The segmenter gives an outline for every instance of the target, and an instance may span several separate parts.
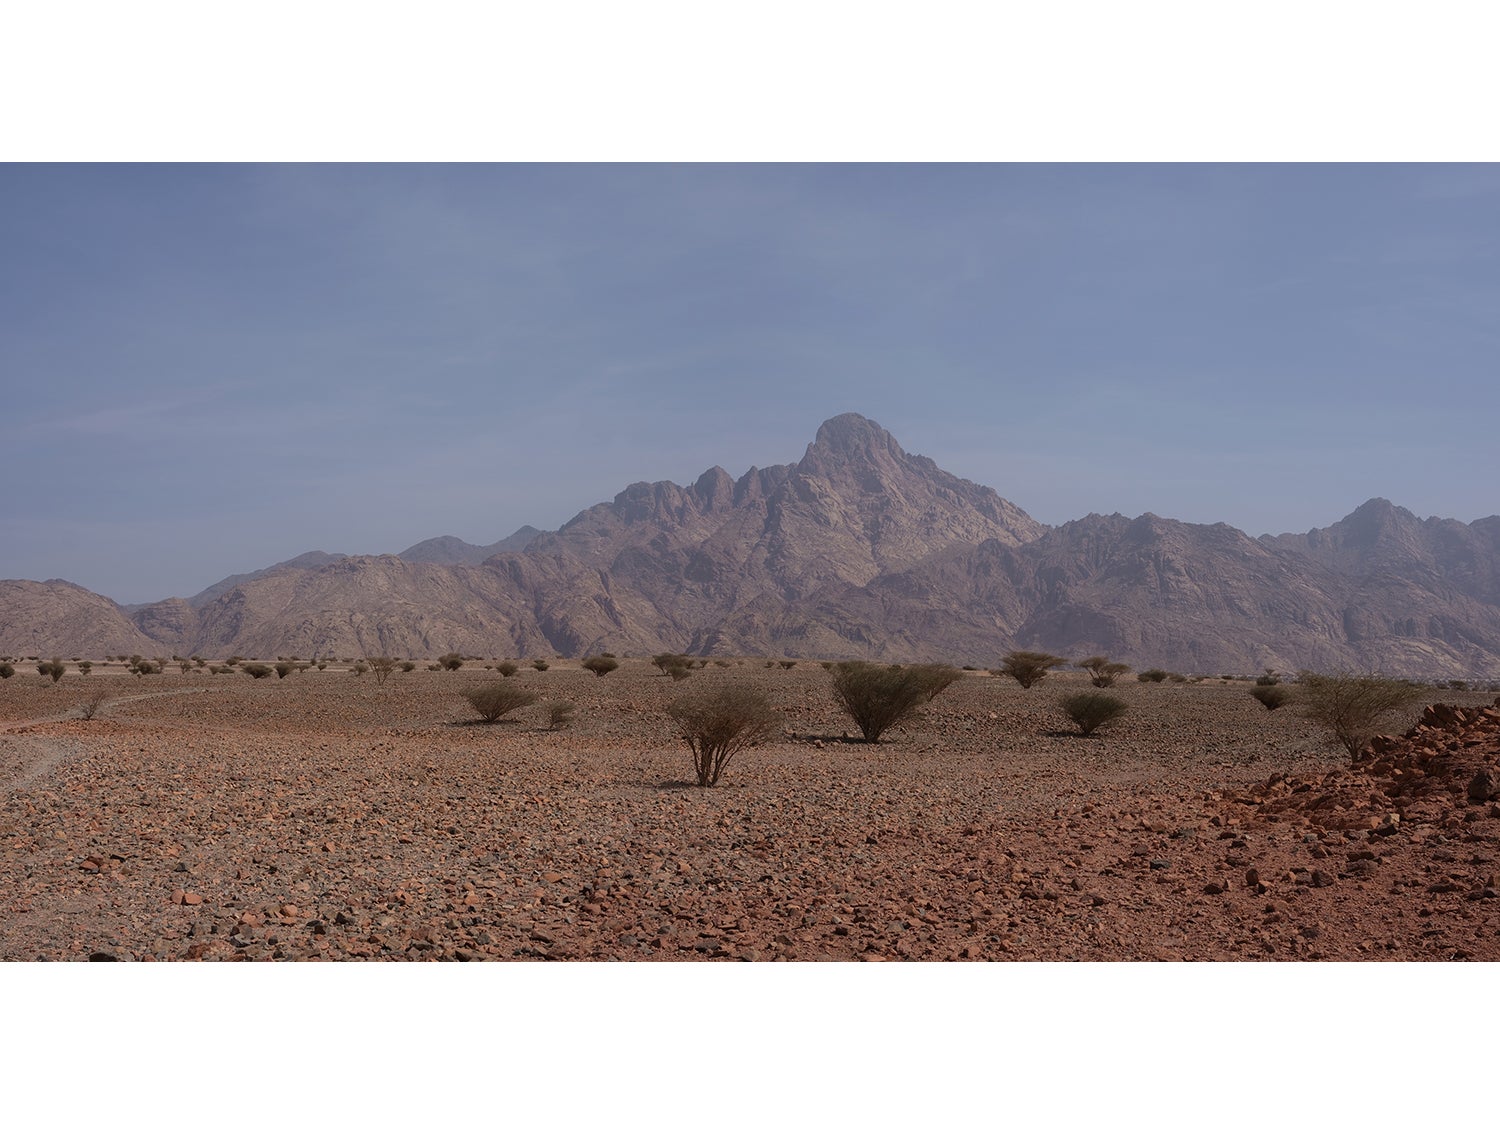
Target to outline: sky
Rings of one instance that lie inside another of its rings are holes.
[[[1254,535],[1327,526],[1376,495],[1426,515],[1472,520],[1500,512],[1494,420],[1500,413],[1500,168],[1482,165],[918,164],[9,165],[0,168],[1,447],[19,484],[0,495],[0,578],[69,579],[125,604],[193,594],[221,578],[308,552],[395,553],[437,534],[488,544],[527,524],[550,530],[637,480],[691,481],[715,463],[737,476],[752,466],[796,462],[824,419],[853,410],[949,471],[991,487],[1048,525],[1098,512],[1229,523]]]

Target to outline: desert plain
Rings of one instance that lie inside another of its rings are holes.
[[[462,690],[499,677],[473,659],[457,671],[394,671],[382,684],[339,663],[263,679],[199,671],[130,677],[118,662],[52,683],[24,662],[0,687],[0,958],[12,961],[1449,961],[1499,958],[1500,805],[1479,780],[1500,774],[1500,704],[1493,693],[1432,687],[1358,768],[1293,706],[1267,712],[1238,678],[1144,684],[1128,674],[1111,689],[1130,705],[1124,718],[1092,738],[1076,735],[1057,700],[1088,683],[1081,671],[1057,671],[1031,689],[974,669],[928,705],[921,717],[868,745],[835,703],[824,667],[748,657],[701,667],[679,684],[639,657],[601,679],[565,659],[512,677],[540,701],[491,724],[478,721]],[[719,785],[702,789],[666,709],[678,695],[733,681],[764,687],[778,712],[778,732],[731,760]],[[551,730],[545,704],[573,702],[572,722]]]

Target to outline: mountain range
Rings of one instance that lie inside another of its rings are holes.
[[[398,555],[352,556],[311,552],[262,570],[231,576],[191,597],[125,607],[68,582],[0,581],[0,653],[81,656],[127,653],[200,655],[381,654],[421,657],[452,651],[521,656],[660,652],[996,664],[1010,648],[1044,649],[1075,660],[1098,652],[1133,665],[1207,674],[1307,667],[1470,679],[1500,677],[1500,516],[1464,523],[1417,515],[1375,498],[1327,529],[1255,538],[1227,525],[1095,514],[1055,527],[1043,526],[992,489],[948,474],[927,458],[906,453],[889,432],[857,413],[827,420],[797,464],[751,469],[737,479],[715,466],[690,485],[637,482],[549,533],[528,527],[480,547],[449,536],[423,541]]]

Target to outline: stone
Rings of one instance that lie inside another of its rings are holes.
[[[1493,800],[1500,795],[1500,788],[1496,784],[1492,775],[1488,769],[1480,768],[1469,782],[1467,789],[1467,800],[1473,804],[1482,804]]]

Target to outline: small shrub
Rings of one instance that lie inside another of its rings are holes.
[[[218,665],[212,665],[208,668],[211,674],[233,674],[236,669],[226,664],[220,664]]]
[[[0,662],[0,679],[8,679],[15,674],[15,668],[10,662]]]
[[[1117,720],[1128,710],[1128,705],[1118,696],[1099,691],[1071,693],[1063,696],[1059,702],[1064,712],[1079,728],[1083,735],[1088,736],[1100,727]]]
[[[270,666],[260,663],[247,663],[242,666],[242,671],[254,679],[259,679],[267,677],[272,674],[273,670]]]
[[[509,659],[496,664],[495,670],[503,677],[508,678],[514,676],[519,669],[519,665]]]
[[[443,667],[441,663],[434,662],[427,666],[427,670],[435,672],[443,670]]]
[[[713,662],[715,666],[722,668],[727,668],[732,666],[731,661],[724,659],[715,659]]]
[[[484,684],[465,690],[463,696],[480,716],[484,722],[493,722],[505,715],[535,701],[538,695],[503,680]]]
[[[1045,678],[1049,670],[1066,663],[1063,659],[1046,653],[1027,651],[1012,651],[1005,656],[998,674],[1014,678],[1022,688],[1028,690]]]
[[[295,670],[295,665],[289,662],[283,661],[279,661],[274,666],[274,670],[278,679],[283,679],[288,675]]]
[[[86,676],[90,674],[93,666],[92,662],[87,660],[78,661],[78,669],[81,674]]]
[[[369,670],[369,665],[363,660],[356,660],[350,670],[357,676],[361,676]]]
[[[776,716],[764,692],[745,684],[730,684],[711,691],[675,701],[668,710],[683,739],[691,748],[697,784],[702,787],[711,787],[717,784],[727,763],[742,750],[762,739],[775,728]]]
[[[455,652],[450,652],[439,658],[438,663],[444,670],[453,671],[462,667],[464,663],[464,658],[459,654]]]
[[[1077,662],[1076,666],[1089,672],[1093,686],[1097,688],[1111,687],[1119,675],[1129,671],[1129,665],[1109,661],[1104,655],[1096,655]]]
[[[1383,717],[1415,702],[1424,693],[1421,688],[1408,682],[1375,676],[1325,675],[1304,671],[1299,674],[1299,700],[1302,711],[1311,720],[1326,729],[1333,739],[1349,752],[1352,765],[1359,762],[1370,739],[1377,732]]]
[[[81,717],[85,720],[92,720],[95,716],[106,697],[104,692],[96,692],[84,701],[80,706]]]
[[[781,668],[785,670],[789,670],[797,665],[797,660],[782,660],[778,662]]]
[[[1448,681],[1448,685],[1451,690],[1462,692],[1467,691],[1468,687],[1467,681],[1454,679]]]
[[[685,663],[678,664],[674,663],[667,667],[666,672],[675,682],[679,682],[687,678],[692,674],[689,665]]]
[[[554,730],[561,729],[567,726],[571,723],[576,704],[570,701],[553,701],[548,705],[549,727]]]
[[[1138,681],[1144,683],[1148,682],[1155,683],[1160,683],[1167,679],[1168,673],[1162,669],[1156,668],[1152,668],[1137,674]]]
[[[417,666],[414,662],[408,660],[401,663],[400,668],[403,673],[409,673],[415,670]]]
[[[611,652],[604,652],[599,654],[602,658],[611,660],[618,659],[617,655]]]
[[[369,666],[377,685],[383,684],[397,665],[396,659],[386,656],[368,658]]]
[[[610,656],[600,655],[582,661],[580,667],[592,672],[598,677],[602,677],[615,670],[619,667],[618,661]]]
[[[1248,693],[1268,710],[1272,712],[1290,701],[1292,692],[1287,687],[1278,683],[1265,684],[1257,682]]]
[[[242,663],[244,658],[240,656],[232,656],[225,660],[225,664],[231,667],[234,667]],[[132,658],[132,663],[137,662],[138,658]]]
[[[549,662],[543,659],[536,659],[532,661],[532,667],[538,672],[546,672],[550,667]]]
[[[60,660],[54,659],[49,661],[39,662],[37,666],[38,673],[44,676],[50,676],[53,683],[57,683],[66,672],[66,665]]]
[[[855,661],[836,664],[832,672],[835,699],[841,708],[858,726],[866,742],[877,743],[884,732],[917,716],[920,708],[962,675],[958,670],[946,665],[929,665],[904,668]]]
[[[1257,686],[1273,686],[1280,683],[1280,676],[1271,668],[1267,668],[1264,673],[1254,681]]]

